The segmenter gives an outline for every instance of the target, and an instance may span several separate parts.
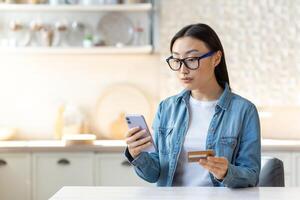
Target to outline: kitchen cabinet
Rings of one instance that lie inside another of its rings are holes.
[[[133,168],[130,163],[126,160],[123,154],[124,153],[109,153],[101,154],[103,153],[99,153],[97,154],[96,155],[96,185],[99,186],[148,186],[153,185],[143,180],[139,177],[135,173]]]
[[[67,185],[78,186],[90,186],[94,185],[94,170],[93,154],[92,152],[88,153],[33,153],[33,161],[32,165],[33,169],[33,200],[44,200],[49,198],[58,190],[62,187]]]
[[[30,185],[31,174],[30,165],[30,154],[16,153],[0,153],[0,199],[3,200],[31,200]]]
[[[153,33],[154,11],[153,2],[149,0],[149,3],[89,5],[73,4],[52,5],[44,4],[0,4],[0,53],[25,53],[68,54],[124,54],[151,53],[153,50]],[[115,29],[119,27],[117,32],[117,30],[106,33],[111,25],[103,22],[105,31],[101,27],[101,20],[105,15],[109,19],[105,22],[115,23]],[[114,16],[117,20],[112,20],[113,16],[107,16],[109,14],[115,15],[122,14],[123,17]],[[70,39],[75,33],[77,42],[71,42]],[[106,41],[112,40],[112,38],[117,39],[113,44],[109,43],[105,44]],[[130,39],[124,41],[126,33]],[[89,42],[93,43],[92,45],[84,46]],[[104,44],[98,42],[103,39]],[[73,26],[75,21],[78,26]],[[115,34],[119,32],[119,35]]]
[[[295,181],[293,185],[296,186],[298,186],[299,188],[300,184],[300,153],[294,153],[293,156],[294,165],[293,165],[294,167],[293,172],[294,170]]]
[[[116,149],[106,143],[102,142],[101,145],[78,147],[63,147],[59,144],[55,145],[41,146],[35,145],[34,143],[18,145],[14,148],[8,146],[0,148],[0,200],[46,200],[63,186],[147,186],[152,187],[156,185],[146,182],[136,175],[132,166],[128,163],[123,154],[125,144]],[[287,187],[300,186],[300,149],[296,150],[272,149],[269,148],[262,151],[262,156],[269,156],[279,158],[284,162],[285,172],[285,181]],[[116,142],[114,146],[118,146]]]

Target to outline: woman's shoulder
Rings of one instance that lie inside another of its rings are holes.
[[[190,91],[186,90],[183,90],[179,93],[171,96],[165,97],[165,98],[161,100],[160,104],[165,105],[175,105],[176,103],[187,95],[189,95]]]
[[[249,110],[247,109],[252,109],[256,110],[256,107],[254,103],[248,99],[244,97],[243,97],[240,95],[232,92],[231,99],[230,107],[237,109],[244,109]]]
[[[174,96],[170,96],[165,98],[160,101],[159,107],[162,108],[166,108],[174,105],[176,101],[176,95],[172,95]]]

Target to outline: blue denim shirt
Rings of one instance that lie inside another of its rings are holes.
[[[209,127],[206,142],[206,149],[213,149],[217,157],[226,157],[229,163],[227,174],[223,180],[218,180],[209,174],[214,186],[233,187],[231,188],[256,186],[259,179],[261,160],[260,126],[258,113],[254,104],[247,100],[231,92],[227,84],[217,103],[213,117]],[[184,90],[180,94],[168,98],[160,103],[152,127],[154,131],[154,141],[158,150],[152,153],[144,152],[134,159],[130,155],[127,148],[125,155],[134,166],[135,171],[140,177],[149,182],[153,183],[157,182],[157,186],[172,186],[173,179],[179,156],[189,125],[189,99],[191,92],[188,90]]]

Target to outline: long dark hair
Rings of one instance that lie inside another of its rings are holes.
[[[198,24],[194,24],[188,25],[184,27],[179,31],[178,31],[172,39],[170,45],[170,51],[172,52],[173,45],[175,41],[179,38],[184,37],[191,37],[203,41],[206,45],[211,51],[221,51],[222,55],[220,63],[216,66],[214,71],[218,84],[224,89],[226,83],[230,86],[229,82],[229,78],[226,64],[224,51],[220,40],[218,36],[214,30],[209,26],[205,24],[199,23]]]

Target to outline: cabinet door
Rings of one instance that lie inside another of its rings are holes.
[[[14,153],[5,154],[1,153],[0,156],[0,200],[30,200],[30,153],[26,154]]]
[[[261,153],[263,154],[261,155],[265,156],[274,157],[279,159],[283,161],[284,167],[285,182],[285,186],[288,187],[294,186],[293,176],[293,163],[292,152],[273,151],[265,151]]]
[[[123,153],[110,153],[100,154],[100,153],[96,155],[96,185],[103,186],[148,186],[153,185],[143,180],[139,177],[136,174],[133,168],[129,162],[125,158]]]
[[[294,174],[295,180],[295,186],[299,187],[300,185],[300,153],[296,153],[292,156],[294,156],[294,167],[293,171],[295,175]]]
[[[34,200],[45,200],[49,198],[56,192],[64,186],[92,186],[94,182],[93,179],[93,153],[34,153],[33,156],[33,194]]]

